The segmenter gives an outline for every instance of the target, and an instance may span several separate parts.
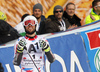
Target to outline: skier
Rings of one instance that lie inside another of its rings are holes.
[[[48,59],[48,60],[50,63],[54,62],[55,59],[54,56],[51,51],[49,43],[46,39],[41,36],[37,36],[36,33],[36,25],[38,24],[37,19],[33,16],[28,15],[30,16],[25,17],[23,21],[23,24],[26,32],[26,36],[21,37],[17,40],[19,41],[16,41],[14,48],[15,54],[13,64],[16,65],[20,65],[21,62],[21,72],[45,72],[44,59],[44,53]]]

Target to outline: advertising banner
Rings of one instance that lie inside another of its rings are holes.
[[[90,72],[90,70],[88,62],[89,62],[87,56],[85,48],[81,37],[80,34],[69,34],[71,35],[66,35],[58,37],[48,39],[48,40],[50,43],[51,49],[55,55],[56,60],[55,62],[51,64],[51,72]]]
[[[91,69],[92,72],[100,72],[100,63],[99,65],[100,57],[100,48],[99,50],[100,46],[100,27],[86,31],[81,32],[81,34],[84,40],[87,52],[88,58],[89,58],[89,62]]]

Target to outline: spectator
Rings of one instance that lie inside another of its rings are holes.
[[[94,0],[92,3],[92,10],[90,14],[86,17],[85,24],[88,24],[98,20],[100,20],[100,0]]]
[[[37,33],[38,35],[39,26],[40,28],[40,24],[44,19],[45,21],[45,16],[41,14],[43,13],[43,8],[41,4],[39,3],[38,3],[34,5],[33,10],[33,16],[35,16],[38,22],[38,24],[36,28]]]
[[[0,10],[0,20],[4,20],[5,22],[7,20],[7,16],[2,12]]]
[[[15,39],[18,39],[16,38],[20,37],[19,33],[9,24],[6,22],[7,18],[7,17],[4,13],[0,11],[0,44],[3,44]]]
[[[25,36],[26,35],[23,25],[23,19],[30,14],[24,14],[21,19],[21,22],[14,27],[18,32],[21,36]]]
[[[5,21],[4,20],[0,20],[0,44],[2,44],[10,41],[18,38],[19,36],[20,38],[20,34],[16,31],[18,30],[16,30],[9,24]]]
[[[71,24],[72,25],[81,26],[81,21],[80,23],[81,19],[75,15],[75,4],[73,3],[68,3],[66,6],[66,11],[64,11],[63,17],[67,18],[68,20]]]
[[[41,23],[39,31],[40,34],[51,33],[63,31],[67,31],[66,30],[74,27],[76,26],[71,26],[71,25],[68,21],[68,20],[62,17],[63,15],[63,9],[60,5],[56,5],[58,6],[55,6],[53,11],[54,15],[50,15],[48,18],[48,19],[45,20]],[[42,27],[43,26],[45,27]]]

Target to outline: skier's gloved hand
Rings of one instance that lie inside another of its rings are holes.
[[[50,47],[48,43],[44,40],[39,40],[40,47],[41,47],[43,51],[48,52],[50,51]]]
[[[22,39],[18,42],[17,51],[18,53],[22,53],[26,45],[26,40],[24,38]]]

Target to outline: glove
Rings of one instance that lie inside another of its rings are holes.
[[[22,39],[18,42],[17,51],[18,53],[22,53],[26,45],[26,42],[24,38]]]
[[[40,47],[41,47],[43,51],[48,52],[50,51],[50,47],[48,43],[47,42],[43,40],[39,40]]]

